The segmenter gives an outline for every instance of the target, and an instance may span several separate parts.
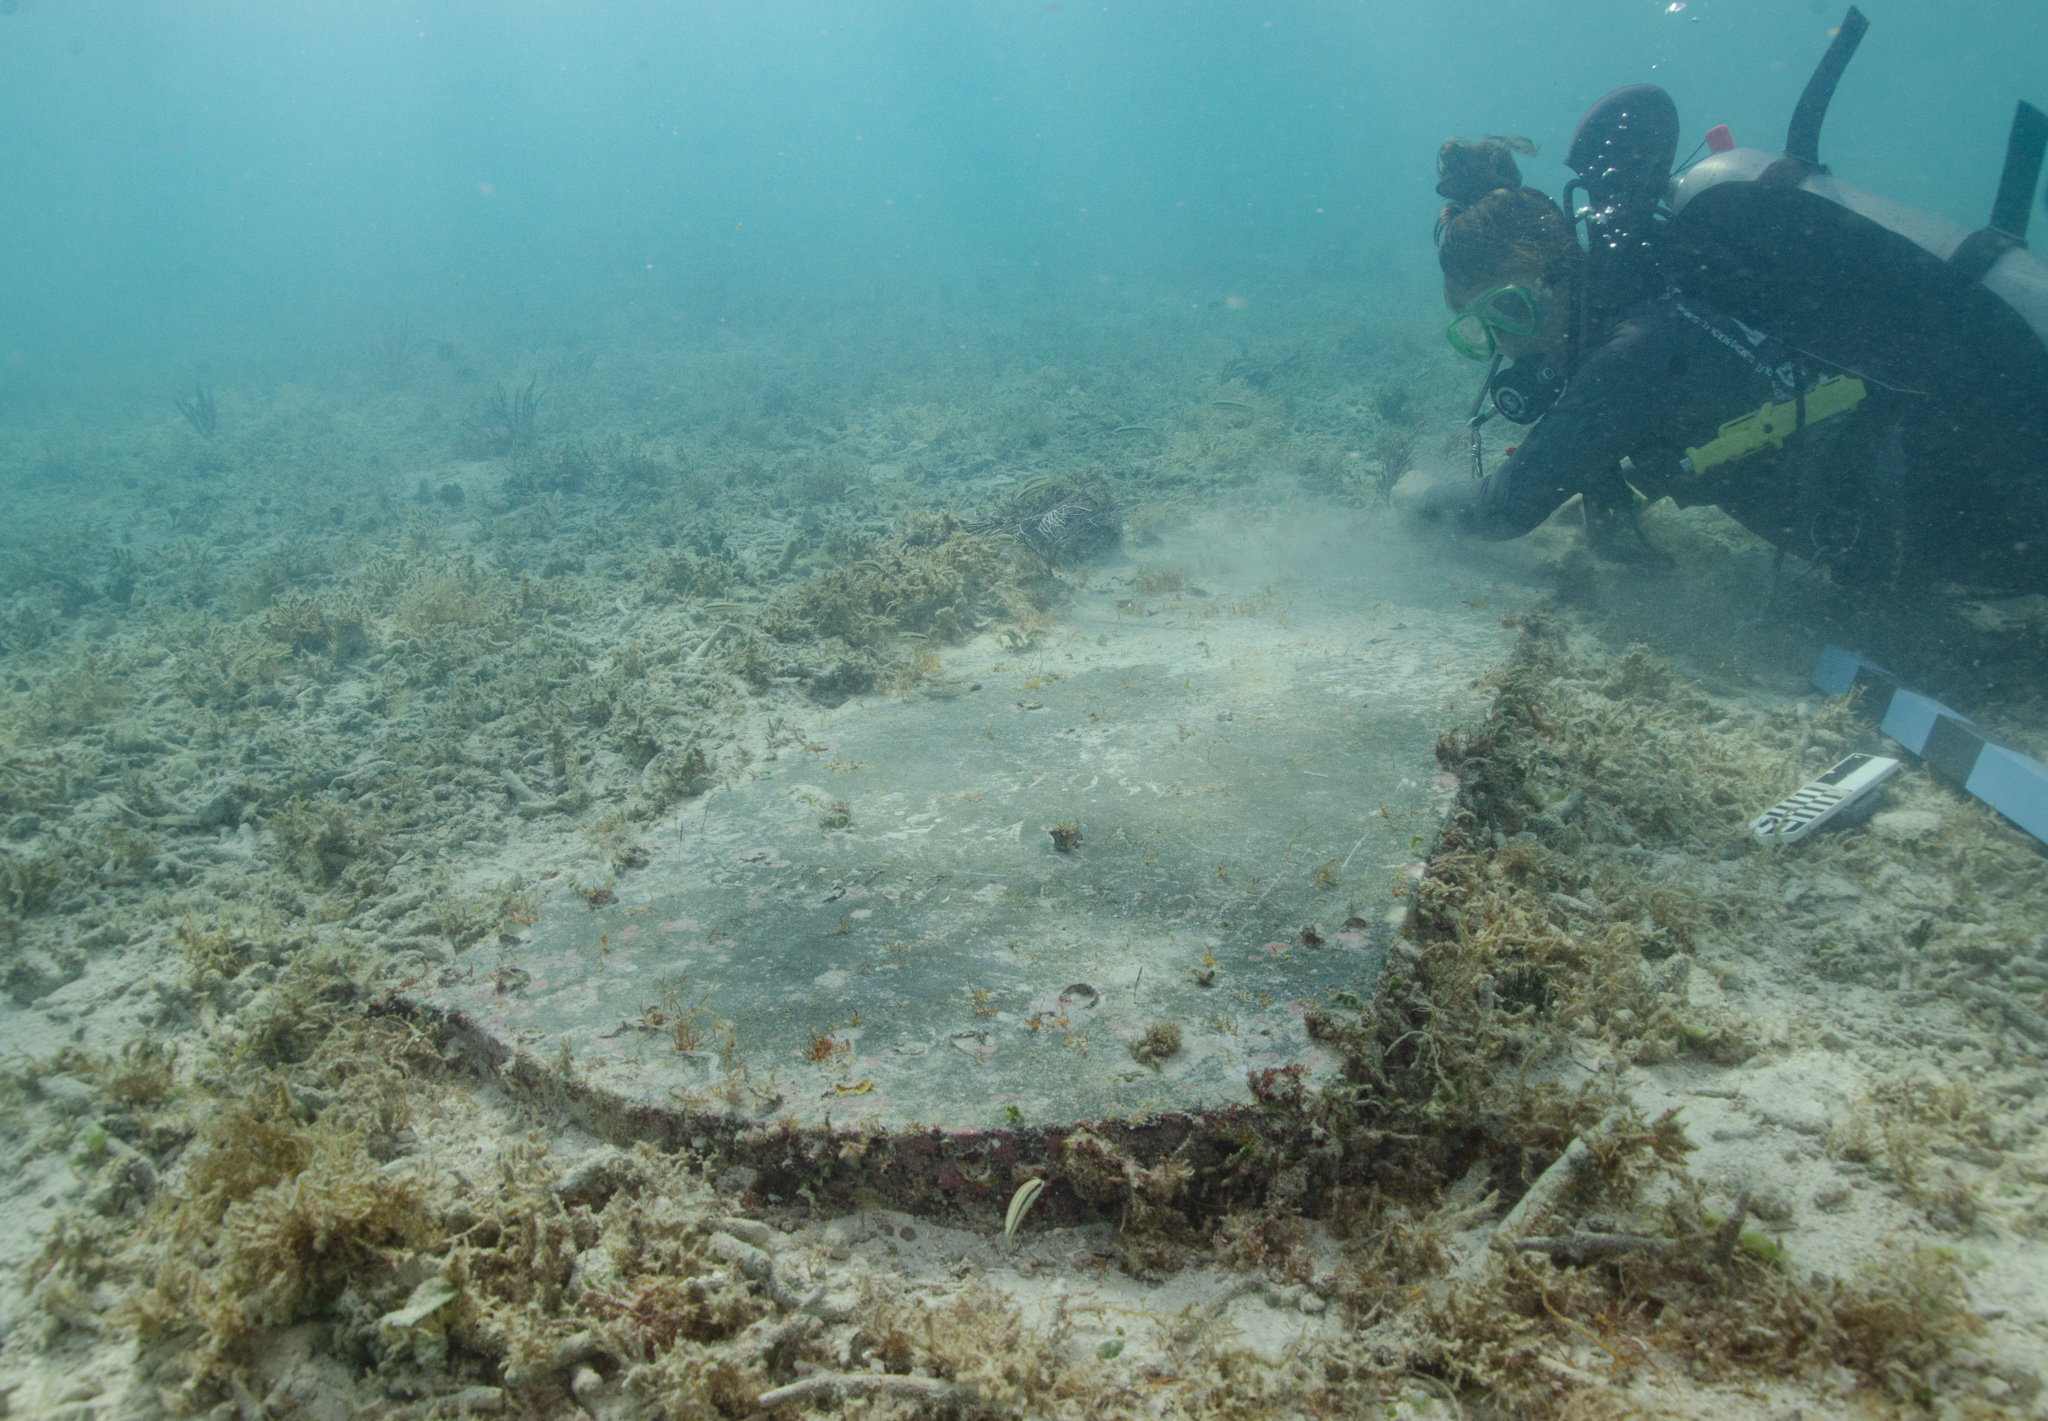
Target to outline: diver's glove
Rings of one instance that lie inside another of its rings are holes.
[[[1426,527],[1434,527],[1453,532],[1467,532],[1476,524],[1483,485],[1478,479],[1441,479],[1428,487],[1413,508],[1412,515],[1415,522]]]

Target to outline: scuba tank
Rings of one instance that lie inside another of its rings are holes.
[[[1585,258],[1573,320],[1571,366],[1629,308],[1672,285],[1792,347],[1814,373],[1854,374],[1880,390],[1939,403],[1942,425],[1987,447],[1978,461],[2001,478],[2037,464],[2048,435],[2048,266],[2026,249],[2028,219],[2048,140],[2048,114],[2023,101],[2018,104],[1991,221],[1975,231],[1838,180],[1818,158],[1819,135],[1833,92],[1869,25],[1852,5],[1794,110],[1782,156],[1734,146],[1723,126],[1707,135],[1708,156],[1672,175],[1681,122],[1669,94],[1653,85],[1631,85],[1604,96],[1582,116],[1565,161],[1574,174],[1561,204],[1576,230],[1583,225]],[[1484,472],[1479,450],[1480,404],[1490,395],[1497,411],[1517,423],[1531,423],[1547,410],[1571,374],[1534,361],[1502,368],[1496,360],[1469,419],[1475,476]]]
[[[1662,203],[1676,154],[1681,125],[1676,106],[1664,89],[1640,83],[1608,93],[1582,117],[1564,162],[1578,175],[1565,189],[1561,205],[1575,231],[1584,226],[1586,258],[1572,317],[1571,365],[1581,356],[1588,331],[1604,330],[1624,311],[1662,290],[1657,241],[1663,221]],[[1543,416],[1561,393],[1570,372],[1545,358],[1517,362],[1491,372],[1481,397],[1490,396],[1496,412],[1513,423],[1527,425]],[[1584,196],[1583,204],[1574,208],[1574,193]]]
[[[1781,156],[1735,147],[1724,128],[1708,134],[1708,156],[1670,176],[1663,104],[1637,90],[1617,90],[1587,112],[1567,160],[1588,200],[1575,214],[1588,233],[1577,351],[1601,340],[1608,314],[1671,287],[1774,341],[1789,355],[1795,398],[1734,419],[1680,463],[1689,475],[1737,459],[1868,400],[1852,435],[1831,430],[1837,453],[1823,464],[1788,467],[1784,502],[1818,557],[1842,564],[1855,547],[1856,577],[1898,579],[1924,567],[1967,585],[2042,587],[2048,524],[2042,517],[2042,448],[2048,445],[2048,267],[2026,248],[2027,225],[2048,142],[2048,114],[2019,102],[1990,221],[1974,231],[1841,181],[1819,160],[1819,135],[1833,93],[1869,24],[1852,6],[1795,107]],[[1869,447],[1843,458],[1844,437]]]
[[[1664,288],[1659,249],[1665,215],[1663,210],[1681,127],[1677,108],[1665,90],[1641,83],[1616,90],[1595,103],[1580,120],[1564,162],[1578,176],[1563,189],[1562,206],[1575,230],[1584,227],[1585,261],[1574,338],[1582,342],[1590,332],[1606,330],[1621,313]],[[1574,193],[1583,195],[1584,203],[1574,206]]]
[[[1824,368],[1859,375],[1883,387],[1946,401],[1959,427],[2048,403],[2048,266],[2027,250],[2024,235],[2048,137],[2048,116],[2024,101],[2018,105],[1991,221],[1975,231],[1838,180],[1818,158],[1819,131],[1835,87],[1869,24],[1852,6],[1794,111],[1782,157],[1733,146],[1713,153],[1669,180],[1661,255],[1664,272],[1673,284],[1752,326],[1769,331]]]

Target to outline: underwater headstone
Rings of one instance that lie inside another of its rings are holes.
[[[550,882],[532,921],[468,953],[417,995],[424,1004],[461,1015],[495,1045],[644,1116],[788,1118],[803,1124],[976,1130],[1189,1112],[1249,1102],[1248,1077],[1300,1065],[1311,1078],[1335,1064],[1303,1024],[1333,994],[1369,995],[1416,874],[1457,788],[1433,757],[1445,726],[1485,711],[1472,683],[1512,645],[1499,612],[1446,578],[1338,567],[1278,594],[1177,588],[1149,597],[1102,576],[1078,595],[1056,632],[1019,650],[981,645],[952,653],[938,694],[848,700],[642,838],[651,862],[597,882]]]

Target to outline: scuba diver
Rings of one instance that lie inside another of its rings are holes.
[[[1680,123],[1664,91],[1642,84],[1606,96],[1585,115],[1571,144],[1564,206],[1522,183],[1516,155],[1535,151],[1524,139],[1449,140],[1437,157],[1444,207],[1435,232],[1454,349],[1490,366],[1470,423],[1474,478],[1436,482],[1417,510],[1423,520],[1494,541],[1520,537],[1579,494],[1593,544],[1614,557],[1645,548],[1635,515],[1658,498],[1719,507],[1760,538],[1850,587],[1881,592],[1949,583],[2005,592],[2048,592],[2048,268],[2025,249],[2025,230],[2048,136],[2048,114],[2020,103],[1990,224],[1974,232],[1839,182],[1818,159],[1820,119],[1867,22],[1853,7],[1797,106],[1782,157],[1735,147],[1724,126],[1707,135],[1708,156],[1672,175]],[[1499,468],[1485,472],[1479,427],[1495,413],[1530,428]]]

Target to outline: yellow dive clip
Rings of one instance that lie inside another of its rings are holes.
[[[1757,410],[1721,425],[1717,437],[1701,446],[1687,449],[1680,467],[1697,476],[1718,465],[1743,458],[1766,447],[1781,448],[1785,440],[1800,427],[1798,400],[1781,403],[1766,403]],[[1866,397],[1866,388],[1860,379],[1841,377],[1823,381],[1804,395],[1804,421],[1807,425],[1851,410]]]

